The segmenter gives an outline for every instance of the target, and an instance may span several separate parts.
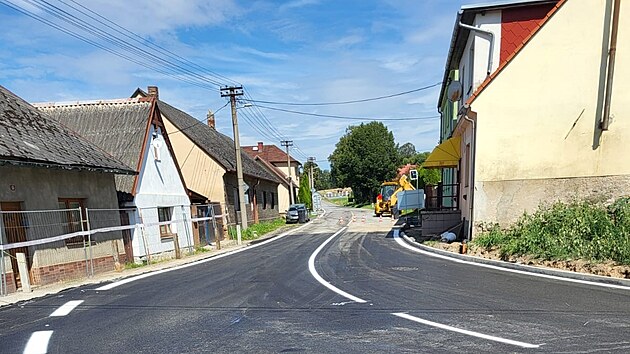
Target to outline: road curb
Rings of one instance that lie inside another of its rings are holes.
[[[413,239],[405,235],[401,229],[400,234],[401,238],[408,244],[424,251],[465,261],[495,266],[510,269],[546,275],[585,281],[616,285],[630,288],[630,280],[575,272],[556,269],[508,262],[467,255],[459,254],[423,245],[417,242]]]

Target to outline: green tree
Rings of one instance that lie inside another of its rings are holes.
[[[332,178],[331,173],[329,170],[322,170],[319,176],[317,177],[315,181],[315,188],[318,190],[322,190],[331,189],[337,187],[334,182]]]
[[[414,159],[417,153],[415,147],[412,143],[408,142],[399,147],[398,150],[399,156],[401,160],[401,164],[404,165],[409,163],[414,164]]]
[[[300,180],[300,183],[298,193],[298,198],[299,202],[305,204],[308,210],[312,210],[312,202],[308,176],[305,174],[303,174]]]
[[[399,160],[398,148],[395,143],[393,134],[381,122],[371,122],[347,127],[345,135],[341,137],[334,151],[329,157],[331,164],[331,176],[337,182],[338,187],[347,186],[352,188],[356,203],[370,202],[375,196],[381,183],[394,177]]]

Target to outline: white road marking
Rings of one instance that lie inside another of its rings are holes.
[[[85,301],[83,300],[74,300],[68,302],[60,307],[52,313],[49,317],[59,317],[68,315],[71,311],[79,305]]]
[[[463,260],[419,249],[408,244],[400,238],[399,229],[394,229],[393,237],[399,245],[410,250],[429,256],[437,258],[444,259],[454,262],[492,269],[496,270],[537,277],[575,283],[584,284],[594,286],[609,288],[626,290],[630,290],[630,287],[621,285],[602,283],[584,280],[575,279],[526,271],[508,268],[486,264]],[[522,265],[522,267],[530,267],[526,265]]]
[[[278,236],[250,246],[221,254],[214,257],[201,260],[165,269],[142,274],[137,276],[131,277],[96,288],[95,291],[101,291],[110,290],[119,286],[152,276],[165,273],[190,267],[212,261],[232,255],[258,247],[282,238],[305,227],[311,225],[307,223],[295,229],[290,230]]]
[[[37,331],[32,334],[22,354],[47,354],[48,343],[54,331]]]
[[[512,345],[524,348],[539,348],[541,345],[527,343],[503,338],[484,334],[454,327],[430,321],[406,314],[407,313],[392,313],[392,315],[419,323],[438,328],[480,338]]]
[[[314,278],[320,283],[332,291],[348,299],[358,303],[366,303],[367,301],[352,295],[339,289],[326,281],[318,274],[315,268],[315,260],[319,252],[331,241],[342,232],[347,228],[343,227],[321,244],[313,253],[310,257],[308,262],[309,270]]]

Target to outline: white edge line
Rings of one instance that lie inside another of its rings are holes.
[[[32,333],[22,354],[47,354],[48,343],[53,333],[52,329],[48,331],[37,331]]]
[[[232,251],[227,252],[216,256],[185,264],[184,264],[170,268],[159,270],[131,277],[115,282],[113,282],[95,289],[95,291],[101,291],[110,290],[119,286],[138,280],[156,275],[165,273],[190,267],[212,261],[232,255],[264,245],[284,237],[305,227],[312,224],[304,224],[304,225],[286,232],[280,235],[261,242],[256,244],[252,245]]]
[[[309,259],[308,264],[309,270],[314,278],[320,283],[332,291],[348,299],[358,303],[366,303],[367,301],[350,294],[340,289],[329,283],[320,276],[317,272],[315,268],[315,260],[319,252],[331,241],[342,232],[347,228],[343,227],[322,243],[312,254]]]
[[[539,348],[541,345],[527,343],[503,338],[484,334],[454,327],[426,320],[413,316],[409,315],[405,313],[392,313],[392,315],[419,323],[438,328],[459,333],[480,338],[512,345],[524,348]]]
[[[85,301],[83,300],[74,300],[66,303],[57,309],[51,314],[50,313],[49,317],[59,317],[68,315],[71,311]]]
[[[514,269],[506,268],[498,266],[468,261],[439,254],[419,249],[408,244],[400,238],[399,229],[395,229],[394,232],[393,237],[398,244],[408,249],[425,255],[437,258],[444,259],[454,262],[459,263],[481,267],[502,271],[537,277],[581,284],[617,289],[630,290],[630,287],[615,284],[601,283],[589,281],[569,278],[526,271]]]

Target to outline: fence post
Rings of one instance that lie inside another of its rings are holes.
[[[213,228],[215,239],[216,244],[217,246],[217,250],[219,250],[221,249],[220,240],[220,236],[217,231],[216,218],[214,210],[214,206],[211,204],[209,204],[209,208],[211,212]]]
[[[188,217],[187,219],[187,214],[185,210],[185,206],[181,204],[180,208],[182,213],[183,221],[183,226],[185,230],[186,235],[186,239],[188,243],[188,255],[190,255],[193,253],[194,245],[194,241],[192,241],[190,231],[188,227],[192,225],[192,221]],[[189,208],[189,212],[190,210],[190,205]]]
[[[140,208],[138,208],[138,213],[142,225],[141,230],[141,234],[144,248],[145,252],[145,256],[147,260],[147,265],[149,265],[151,261],[150,252],[147,241],[146,236],[146,228],[142,214],[142,212]]]
[[[4,248],[0,247],[0,296],[3,296],[8,294],[8,288],[7,290],[8,285],[6,280],[5,263],[5,253]],[[0,227],[0,246],[2,246],[3,244],[2,227]],[[0,212],[0,217],[2,216]]]
[[[89,216],[89,212],[88,208],[85,209],[86,213],[86,223],[88,234],[88,246],[89,252],[90,268],[90,272],[88,276],[93,276],[94,274],[93,255],[93,251],[91,245],[91,228]]]

